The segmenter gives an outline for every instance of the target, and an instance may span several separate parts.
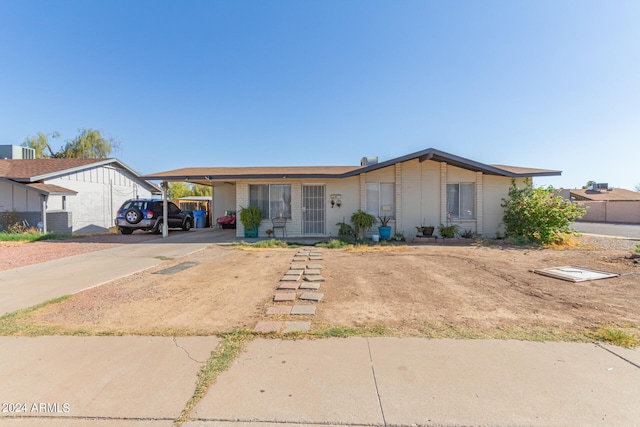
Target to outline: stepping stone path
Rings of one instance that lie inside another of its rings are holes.
[[[283,292],[279,293],[276,293],[274,296],[273,301],[276,302],[291,301],[295,301],[296,295],[295,293],[291,292]]]
[[[284,305],[280,304],[267,307],[265,311],[265,316],[312,316],[316,314],[317,303],[323,298],[324,294],[316,292],[320,287],[320,282],[324,282],[325,278],[320,274],[323,267],[320,263],[309,263],[323,260],[320,249],[310,248],[298,251],[293,258],[290,266],[278,283],[273,299],[273,303],[282,303],[293,302],[293,305]],[[304,332],[309,330],[311,326],[311,321],[286,321],[259,321],[254,328],[254,332],[269,333],[279,333]],[[300,300],[302,304],[295,304],[295,300]]]

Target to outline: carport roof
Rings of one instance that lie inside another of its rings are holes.
[[[365,166],[297,166],[275,167],[208,167],[185,168],[150,174],[142,178],[152,180],[205,182],[217,180],[258,179],[291,178],[345,178],[376,170],[406,161],[417,159],[421,162],[429,160],[446,163],[461,168],[486,174],[516,178],[523,178],[541,176],[554,176],[561,175],[561,171],[535,168],[529,168],[501,165],[489,165],[467,159],[438,150],[431,148],[386,161]]]

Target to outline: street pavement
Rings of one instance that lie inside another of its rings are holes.
[[[636,240],[640,240],[640,224],[622,224],[606,223],[584,222],[574,222],[571,227],[584,234],[607,236]]]
[[[587,343],[548,343],[490,340],[437,340],[417,338],[354,338],[314,340],[287,340],[265,337],[254,339],[228,370],[222,373],[190,413],[184,427],[227,427],[250,426],[257,427],[350,425],[439,426],[638,426],[640,418],[640,351]],[[139,426],[172,427],[194,393],[198,372],[222,339],[215,337],[103,337],[49,336],[43,337],[0,337],[0,426]],[[128,251],[135,263],[111,262],[121,256],[102,250],[103,256],[77,258],[72,264],[59,261],[21,269],[24,282],[42,284],[60,265],[75,269],[70,277],[83,277],[77,291],[147,267],[149,259],[158,256],[179,256],[206,246],[222,234],[204,233],[189,235],[186,241],[165,239]],[[24,302],[18,309],[75,291],[57,283],[46,293],[35,294],[32,286],[12,288],[12,297]]]

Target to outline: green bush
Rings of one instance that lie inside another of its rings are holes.
[[[249,229],[258,228],[262,221],[262,211],[256,206],[252,206],[245,208],[241,206],[240,215],[240,219],[245,229]]]
[[[563,234],[576,232],[570,228],[570,224],[585,214],[586,209],[562,197],[552,187],[544,188],[535,188],[527,181],[525,188],[518,188],[514,181],[509,191],[509,199],[504,199],[501,206],[505,208],[503,220],[505,227],[505,236],[529,243],[548,244],[560,241]]]
[[[356,230],[358,238],[363,239],[365,232],[377,223],[376,217],[361,210],[358,210],[352,214],[350,219]]]
[[[437,228],[439,233],[442,238],[453,238],[458,234],[460,226],[456,224],[446,226],[442,224]]]

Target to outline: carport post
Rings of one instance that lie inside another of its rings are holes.
[[[162,182],[163,205],[163,215],[162,230],[162,234],[163,238],[168,237],[168,203],[167,199],[168,191],[168,184],[167,180]]]

